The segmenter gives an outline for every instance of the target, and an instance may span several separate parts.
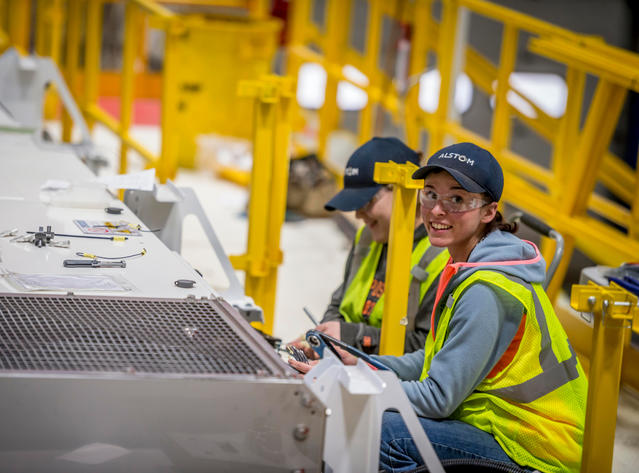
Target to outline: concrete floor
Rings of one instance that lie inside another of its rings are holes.
[[[345,260],[350,244],[331,219],[305,219],[300,221],[284,223],[281,235],[281,248],[284,253],[284,261],[279,270],[275,317],[274,335],[286,341],[296,338],[312,326],[302,309],[306,306],[317,318],[321,317],[333,291],[341,279]],[[190,187],[195,190],[227,254],[240,254],[246,251],[247,228],[246,207],[248,196],[247,189],[216,178],[211,171],[180,170],[174,182],[179,186]],[[620,393],[612,472],[617,473],[639,472],[639,395],[624,388]],[[201,271],[214,287],[224,287],[225,278],[220,276],[220,270],[197,222],[186,220],[183,236],[183,256],[196,268]],[[118,147],[116,139],[108,132],[97,126],[94,138],[103,154],[112,164],[110,172],[114,172]],[[159,141],[158,130],[154,128],[137,127],[132,134],[147,144],[151,150],[157,149]],[[139,159],[131,157],[131,170],[142,168]],[[237,275],[243,279],[241,272]]]

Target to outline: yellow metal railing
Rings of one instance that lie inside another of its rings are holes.
[[[293,80],[289,77],[267,76],[260,80],[240,82],[239,96],[254,99],[253,165],[251,172],[251,186],[248,212],[249,222],[247,249],[246,255],[230,256],[234,268],[246,271],[245,291],[264,312],[264,322],[257,327],[269,334],[273,334],[275,301],[278,268],[283,258],[280,248],[280,231],[285,218],[291,124],[291,109],[294,98]]]
[[[408,143],[415,148],[420,148],[420,136],[426,131],[428,138],[427,152],[433,152],[451,141],[472,141],[491,150],[503,166],[506,176],[505,201],[536,215],[561,232],[565,239],[564,257],[549,288],[549,293],[554,299],[561,288],[573,251],[578,248],[597,263],[613,266],[635,259],[639,251],[639,189],[637,172],[607,150],[628,90],[638,90],[639,55],[606,45],[603,41],[575,33],[510,9],[482,0],[463,0],[367,1],[366,41],[363,53],[348,42],[355,0],[326,0],[325,23],[317,26],[312,19],[313,0],[297,0],[293,4],[288,72],[293,76],[304,62],[317,62],[325,68],[327,77],[324,105],[319,112],[318,150],[323,154],[328,135],[340,125],[340,112],[336,105],[337,83],[345,79],[368,93],[368,105],[359,114],[359,139],[363,142],[381,130],[371,125],[383,113],[389,114],[404,126]],[[563,117],[554,118],[545,113],[509,81],[515,70],[518,40],[523,34],[530,35],[527,50],[566,66],[567,103]],[[463,126],[451,107],[456,73],[465,71],[479,91],[496,98],[489,136],[480,135]],[[407,89],[401,90],[390,75],[379,67],[380,26],[384,20],[405,21],[412,31]],[[464,42],[465,28],[461,20],[468,11],[503,25],[499,63],[495,64]],[[545,167],[511,149],[511,134],[514,117],[552,145],[551,165]],[[423,112],[418,105],[418,77],[429,68],[428,56],[435,56],[441,79],[438,107],[434,113]],[[528,117],[510,103],[508,97],[515,93],[535,111],[536,118]],[[593,100],[587,106],[584,94],[586,73],[598,80]],[[358,83],[344,76],[345,65],[353,65],[367,77]],[[594,191],[597,181],[604,185],[622,204]],[[542,241],[542,251],[549,261],[554,251],[552,241]],[[432,15],[436,4],[441,6],[439,18]],[[586,115],[584,125],[580,126],[582,113]]]
[[[417,192],[423,185],[423,181],[412,179],[412,174],[419,168],[412,163],[398,164],[391,161],[387,163],[376,163],[374,173],[374,180],[380,184],[393,184],[393,205],[391,217],[388,247],[388,259],[384,308],[380,342],[380,353],[390,355],[400,356],[404,354],[404,344],[407,321],[405,315],[407,311],[410,280],[407,276],[411,270],[411,257],[415,227]]]
[[[639,320],[639,309],[637,305],[637,297],[614,283],[608,287],[600,286],[592,282],[587,285],[573,285],[571,295],[571,307],[577,311],[590,313],[593,318],[592,347],[590,363],[588,398],[581,470],[582,473],[598,473],[611,471],[612,467],[619,387],[623,355],[633,321]]]
[[[126,3],[120,103],[120,121],[115,119],[99,106],[97,85],[101,69],[100,60],[102,26],[102,6],[105,0],[92,0],[88,5],[86,51],[86,64],[84,78],[83,111],[90,119],[101,123],[118,136],[121,142],[119,172],[127,172],[129,148],[135,151],[146,161],[147,168],[156,167],[158,178],[162,181],[174,177],[177,169],[173,112],[176,108],[176,84],[173,76],[178,66],[175,55],[175,43],[184,30],[181,28],[179,16],[155,2],[144,0],[128,0]],[[131,136],[130,131],[133,110],[135,67],[140,38],[139,27],[146,17],[165,32],[164,58],[162,82],[161,121],[161,150],[159,155],[154,154]],[[72,78],[76,72],[67,64],[69,72],[67,80],[72,83]],[[67,47],[78,50],[79,43]],[[76,3],[80,0],[69,0]]]
[[[181,82],[187,82],[198,91],[202,90],[202,83],[193,85],[193,77],[205,77],[195,69],[193,63],[184,64],[184,56],[194,57],[186,51],[200,47],[202,35],[209,34],[223,35],[223,47],[228,49],[224,58],[230,57],[232,46],[239,49],[236,67],[242,67],[242,73],[232,75],[221,73],[209,77],[220,77],[217,82],[206,85],[215,90],[233,90],[238,80],[259,76],[269,71],[269,61],[280,26],[279,22],[268,18],[270,3],[265,0],[0,0],[0,51],[11,45],[26,54],[30,51],[30,37],[34,38],[34,49],[37,54],[50,57],[60,65],[70,89],[80,106],[90,126],[99,121],[120,139],[120,172],[127,172],[129,150],[135,151],[148,167],[155,167],[161,182],[174,176],[179,163],[192,163],[195,152],[195,134],[203,132],[214,132],[214,124],[228,124],[224,131],[249,135],[251,125],[245,118],[250,109],[236,111],[236,120],[228,118],[230,105],[226,102],[202,115],[203,106],[190,114],[199,113],[192,126],[181,126],[184,109],[193,110],[204,100],[181,87]],[[139,89],[141,84],[148,84],[155,91],[159,82],[161,105],[161,144],[159,153],[152,152],[130,134],[135,98],[141,94],[147,98],[152,91]],[[123,58],[119,80],[109,71],[102,71],[100,63],[104,6],[111,3],[125,3]],[[151,28],[164,32],[163,64],[160,82],[157,74],[146,70],[146,33]],[[120,97],[120,117],[116,120],[98,102],[100,88]],[[216,17],[197,14],[198,8],[207,6],[237,12],[232,21],[228,15]],[[46,97],[45,116],[50,117],[57,115],[58,101],[53,89]],[[62,139],[70,141],[72,124],[66,112],[62,110]],[[182,5],[188,7],[188,14],[176,14],[161,4]],[[232,43],[243,34],[251,36]],[[84,40],[84,58],[80,56]]]
[[[15,47],[22,55],[29,51],[31,8],[31,2],[19,0],[2,0],[0,3],[0,52],[5,48],[9,46]]]

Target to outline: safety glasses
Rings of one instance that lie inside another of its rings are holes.
[[[438,201],[442,210],[448,213],[462,213],[482,207],[489,203],[485,199],[476,197],[465,197],[461,195],[440,195],[429,189],[421,189],[419,195],[421,206],[429,210],[434,208]]]

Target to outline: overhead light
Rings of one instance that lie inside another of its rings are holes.
[[[511,87],[517,89],[519,94],[511,90],[507,94],[508,103],[525,115],[531,118],[538,118],[534,108],[522,97],[528,98],[527,99],[548,115],[554,118],[560,118],[565,112],[567,97],[567,87],[563,78],[557,74],[541,73],[513,72],[508,79]],[[494,107],[495,98],[493,94],[490,101],[491,105]],[[496,89],[497,84],[495,80],[492,86]]]
[[[439,70],[433,69],[421,75],[419,82],[419,89],[418,102],[421,109],[429,113],[434,113],[437,109],[439,101],[441,78]],[[461,114],[465,113],[470,107],[473,97],[473,86],[471,80],[464,72],[458,75],[455,86],[454,101],[454,105],[457,112]]]
[[[314,110],[321,108],[324,103],[327,78],[326,70],[319,63],[305,63],[300,66],[298,74],[298,79],[296,95],[297,101],[301,107]]]

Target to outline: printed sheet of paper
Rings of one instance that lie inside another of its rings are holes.
[[[134,189],[146,191],[152,191],[154,187],[155,177],[155,168],[133,173],[107,176],[99,177],[97,181],[106,185],[107,187],[117,189]]]
[[[141,232],[131,223],[124,221],[98,221],[76,220],[72,220],[76,225],[84,234],[114,236],[140,236]]]

